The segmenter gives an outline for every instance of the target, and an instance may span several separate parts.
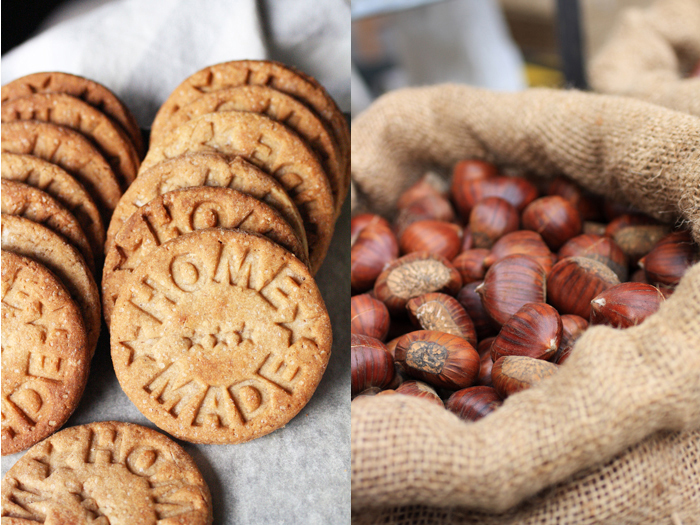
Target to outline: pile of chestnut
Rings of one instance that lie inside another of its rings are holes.
[[[477,420],[499,407],[503,399],[554,374],[570,354],[575,342],[590,325],[605,324],[622,329],[639,324],[665,301],[688,268],[698,260],[698,249],[687,230],[672,228],[630,208],[598,198],[563,176],[545,185],[522,176],[503,176],[493,164],[469,159],[455,165],[449,192],[428,175],[401,195],[394,224],[375,214],[356,215],[351,222],[351,333],[352,395],[411,395],[426,398],[468,420]]]

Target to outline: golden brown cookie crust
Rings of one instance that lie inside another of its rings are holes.
[[[286,424],[305,406],[315,390],[327,366],[332,340],[330,320],[318,288],[305,265],[285,250],[263,237],[235,230],[209,229],[194,232],[165,243],[135,270],[121,291],[112,314],[111,343],[113,364],[121,386],[140,411],[162,429],[179,438],[198,443],[239,443],[262,436]]]
[[[101,328],[101,306],[98,289],[94,279],[80,253],[69,243],[59,235],[44,226],[18,216],[2,215],[1,228],[2,249],[33,259],[45,266],[60,279],[80,309],[87,334],[87,342],[90,359],[94,353]]]
[[[237,155],[254,164],[273,176],[283,186],[297,206],[303,219],[308,241],[312,273],[317,272],[328,250],[334,229],[335,209],[328,179],[315,155],[301,138],[283,125],[259,114],[232,111],[207,114],[185,123],[174,130],[160,143],[150,149],[142,165],[143,170],[163,161],[186,153],[205,152],[216,152],[228,156]]]
[[[63,169],[56,165],[35,156],[2,152],[0,163],[3,179],[24,183],[41,190],[52,196],[72,213],[76,217],[89,241],[93,255],[101,256],[105,238],[105,230],[100,213],[93,199],[81,184]]]
[[[22,77],[2,86],[1,99],[3,104],[9,100],[27,96],[37,93],[62,93],[79,98],[83,101],[101,111],[117,122],[126,131],[140,156],[144,156],[145,150],[142,135],[136,119],[128,108],[113,92],[103,85],[91,80],[76,75],[60,72],[39,72]]]
[[[251,85],[224,89],[204,94],[180,109],[167,121],[160,135],[161,138],[178,126],[188,121],[208,113],[227,111],[246,111],[262,114],[289,127],[308,143],[319,157],[328,176],[336,207],[336,214],[338,214],[347,192],[341,159],[341,151],[332,134],[321,119],[309,108],[289,95],[265,86]],[[151,141],[152,146],[157,142]]]
[[[94,257],[86,236],[76,218],[65,208],[48,194],[24,183],[2,179],[1,210],[3,214],[17,215],[43,225],[62,236],[80,251],[93,275],[95,274]]]
[[[275,210],[255,198],[228,188],[212,187],[196,187],[168,192],[147,203],[129,218],[115,238],[115,243],[106,254],[102,284],[103,315],[109,327],[113,305],[121,288],[131,274],[157,247],[174,238],[196,230],[213,227],[230,229],[234,228],[263,235],[293,253],[308,266],[308,258],[293,230]]]
[[[8,455],[26,449],[59,429],[76,408],[86,384],[89,371],[89,362],[85,329],[80,311],[61,282],[44,266],[31,259],[2,250],[2,455]]]
[[[241,60],[217,64],[200,70],[183,81],[170,95],[158,112],[152,126],[151,137],[157,141],[160,127],[177,111],[203,94],[223,89],[245,85],[264,85],[292,96],[314,110],[331,128],[342,153],[341,159],[348,187],[350,174],[350,134],[347,122],[335,102],[321,85],[313,78],[295,69],[280,63],[271,61]]]
[[[2,520],[31,520],[24,523],[49,523],[57,525],[85,525],[94,524],[129,525],[185,524],[190,525],[208,525],[212,523],[212,504],[209,490],[193,459],[176,443],[158,432],[139,425],[113,421],[105,421],[67,428],[29,450],[4,476],[2,482]]]
[[[114,238],[125,220],[145,204],[166,192],[194,186],[227,187],[252,196],[277,210],[290,225],[300,239],[306,253],[308,253],[308,245],[302,219],[296,206],[280,184],[268,174],[239,157],[228,160],[216,153],[197,153],[184,155],[162,162],[143,172],[139,176],[124,194],[112,216],[107,235],[107,248],[110,248]]]
[[[122,188],[126,188],[137,175],[139,164],[139,157],[133,144],[122,128],[103,113],[78,98],[60,93],[39,93],[3,102],[1,113],[3,123],[21,120],[37,120],[67,127],[82,134],[93,142],[112,168]]]
[[[107,162],[93,145],[81,134],[71,129],[53,124],[39,121],[17,121],[2,124],[2,151],[19,154],[34,155],[59,166],[79,181],[85,188],[98,206],[104,221],[107,222],[112,211],[116,206],[122,194],[117,178]]]

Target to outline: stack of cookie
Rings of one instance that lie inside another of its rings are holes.
[[[310,399],[328,363],[332,338],[329,316],[313,277],[326,255],[340,209],[349,187],[349,131],[346,121],[331,98],[315,80],[281,64],[259,61],[235,61],[208,67],[186,79],[165,101],[152,126],[150,147],[138,175],[117,206],[108,229],[103,280],[103,309],[110,331],[113,363],[120,385],[143,414],[161,428],[182,439],[200,443],[239,443],[267,434],[291,420]]]
[[[2,414],[2,454],[9,454],[22,450],[60,428],[76,407],[86,383],[91,358],[95,351],[101,326],[100,301],[97,284],[106,234],[105,227],[124,190],[136,176],[143,147],[140,131],[132,114],[107,88],[90,80],[64,73],[39,73],[16,80],[2,88],[2,337],[3,341]]]

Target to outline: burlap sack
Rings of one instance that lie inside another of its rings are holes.
[[[622,331],[604,327],[590,328],[578,342],[572,355],[555,376],[536,387],[509,398],[497,412],[471,425],[426,402],[404,396],[367,397],[352,402],[352,493],[356,523],[428,524],[447,523],[576,523],[700,523],[700,264],[690,270],[670,300],[640,326]],[[626,201],[661,219],[688,223],[696,241],[700,240],[700,119],[629,98],[537,89],[515,94],[498,94],[462,86],[446,85],[398,91],[383,97],[352,123],[353,210],[374,210],[390,215],[398,195],[429,169],[445,172],[460,158],[480,158],[546,175],[565,173],[596,193]]]
[[[610,39],[589,64],[589,80],[593,89],[602,93],[625,95],[645,100],[667,107],[700,116],[700,78],[685,79],[681,76],[695,66],[700,59],[700,0],[659,0],[647,9],[631,8],[623,12]]]

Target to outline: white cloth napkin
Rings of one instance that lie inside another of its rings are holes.
[[[180,82],[203,67],[224,61],[240,59],[269,59],[281,61],[317,78],[346,112],[350,107],[350,8],[346,0],[163,0],[78,0],[70,3],[52,16],[44,31],[11,51],[2,60],[2,84],[27,74],[42,71],[61,71],[81,75],[104,84],[121,97],[134,113],[142,127],[148,128],[161,104]]]

